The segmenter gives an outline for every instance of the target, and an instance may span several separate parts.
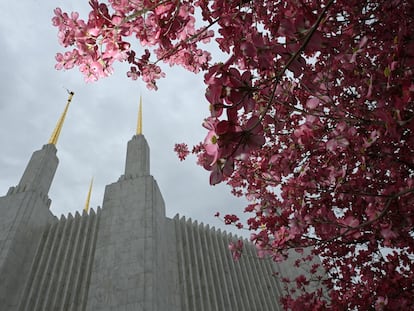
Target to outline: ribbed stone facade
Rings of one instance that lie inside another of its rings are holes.
[[[215,310],[256,311],[269,310],[281,310],[279,300],[281,289],[276,278],[272,276],[276,269],[270,260],[259,260],[252,245],[245,241],[244,246],[244,253],[241,259],[234,261],[228,249],[229,243],[237,239],[230,234],[186,218],[177,216],[173,219],[177,243],[179,281],[180,285],[181,311],[203,310],[208,311]]]
[[[149,173],[149,147],[143,135],[135,135],[128,144],[125,171],[117,181],[106,187],[102,208],[87,213],[63,216],[59,219],[49,212],[50,201],[47,194],[57,166],[56,150],[54,145],[46,145],[40,150],[35,152],[18,186],[10,189],[8,194],[0,199],[0,311],[38,311],[42,310],[105,311],[265,311],[280,310],[279,298],[281,294],[281,287],[278,281],[272,274],[278,268],[271,261],[258,259],[252,246],[246,240],[244,255],[239,261],[234,261],[228,249],[229,242],[237,237],[192,220],[177,215],[173,220],[165,216],[165,204],[156,181]]]
[[[62,216],[60,220],[45,230],[34,258],[29,276],[18,309],[22,311],[55,310],[84,310],[85,308],[91,270],[96,242],[100,214],[102,210],[98,209],[96,214],[92,209],[89,214],[82,214],[76,213],[74,217],[70,214],[66,217]]]

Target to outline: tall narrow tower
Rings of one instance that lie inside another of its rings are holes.
[[[128,143],[126,160],[125,171],[118,181],[106,187],[101,215],[89,290],[86,310],[129,310],[133,311],[148,310],[167,310],[172,311],[177,310],[178,294],[174,289],[178,290],[177,277],[173,271],[168,271],[169,263],[177,257],[176,253],[168,245],[175,245],[175,241],[167,240],[175,238],[173,228],[167,229],[166,222],[164,201],[156,182],[149,172],[149,148],[146,140],[142,133],[142,120],[139,116],[137,132]]]
[[[73,95],[71,91],[64,113],[58,122],[50,141],[39,150],[34,152],[24,172],[18,185],[10,188],[6,196],[0,198],[0,277],[0,305],[3,310],[15,310],[22,292],[21,284],[25,284],[29,272],[32,259],[38,245],[45,226],[51,223],[55,218],[49,210],[50,202],[48,194],[52,181],[58,165],[58,159],[56,155],[56,143],[64,121],[65,115]]]

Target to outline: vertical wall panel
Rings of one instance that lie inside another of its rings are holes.
[[[65,267],[65,271],[67,271],[67,280],[66,285],[62,294],[58,305],[65,310],[73,310],[70,306],[72,301],[76,295],[78,290],[77,285],[78,276],[83,265],[85,264],[84,255],[82,251],[81,245],[83,245],[86,240],[91,238],[86,231],[93,217],[92,213],[89,217],[84,213],[82,217],[76,212],[76,220],[79,225],[76,231],[76,238],[71,245],[70,250],[70,259],[68,263]],[[55,310],[59,310],[57,306]]]
[[[37,311],[42,310],[42,305],[45,298],[47,286],[50,279],[52,275],[52,270],[54,262],[54,257],[55,259],[59,248],[62,233],[65,228],[67,223],[67,219],[62,216],[62,217],[58,224],[57,229],[53,238],[53,241],[50,249],[46,249],[44,250],[50,253],[46,255],[47,259],[46,264],[43,271],[38,271],[41,272],[40,276],[40,281],[37,288],[39,292],[36,296],[36,298],[31,309],[33,311]],[[68,218],[72,218],[71,217],[70,213]]]
[[[182,311],[190,311],[187,296],[188,298],[188,290],[187,285],[188,281],[187,278],[187,274],[185,270],[185,259],[183,241],[183,229],[185,225],[185,217],[179,218],[179,215],[177,214],[174,219],[175,223],[176,237],[177,245],[177,249],[178,255],[177,253],[178,263],[178,271],[179,283],[181,286],[181,293],[180,298]]]
[[[239,261],[234,262],[228,247],[230,241],[236,242],[239,238],[202,224],[176,216],[175,221],[179,267],[180,282],[182,296],[181,298],[183,311],[203,310],[208,311],[224,310],[251,311],[279,311],[280,287],[277,279],[272,276],[272,263],[268,260],[258,258],[253,245],[248,241],[244,239],[244,253]]]
[[[77,212],[74,217],[69,213],[67,220],[63,215],[59,221],[46,230],[39,246],[33,262],[30,276],[25,288],[20,304],[19,311],[38,311],[65,310],[82,311],[85,307],[84,302],[87,294],[90,275],[90,271],[96,242],[96,237],[98,229],[98,222],[99,208],[97,214],[91,209],[90,214],[84,213],[82,216]]]
[[[61,257],[57,260],[56,265],[60,267],[60,270],[58,274],[51,283],[50,287],[54,289],[54,294],[50,294],[48,298],[49,302],[46,306],[46,310],[56,310],[56,305],[63,295],[64,293],[65,286],[67,283],[67,278],[69,274],[67,270],[67,266],[71,264],[73,253],[74,253],[72,245],[79,237],[79,232],[80,228],[79,221],[80,216],[76,212],[73,224],[70,227],[70,232],[67,237],[68,241],[64,242],[65,237],[62,238],[61,244],[65,246],[65,250]]]
[[[86,258],[80,266],[80,272],[77,283],[74,287],[76,288],[75,294],[72,302],[69,306],[69,310],[84,310],[86,306],[86,298],[88,293],[90,277],[92,268],[93,257],[96,244],[98,228],[99,228],[99,217],[101,210],[98,206],[97,213],[92,208],[90,211],[89,220],[86,224],[84,239],[81,249],[80,253],[82,258]]]
[[[54,233],[59,223],[55,223],[44,232],[43,236],[42,241],[38,247],[37,253],[34,260],[31,270],[30,276],[28,280],[27,285],[22,296],[22,299],[19,310],[30,311],[31,307],[34,303],[36,299],[37,289],[40,282],[41,276],[41,272],[43,272],[45,266],[48,258],[46,249],[50,249],[51,245],[53,242]]]
[[[196,287],[195,287],[193,274],[195,273],[193,270],[193,264],[195,259],[192,255],[191,251],[193,247],[190,240],[190,235],[189,228],[191,225],[191,218],[185,224],[183,229],[184,235],[183,244],[185,247],[184,255],[185,253],[185,261],[184,270],[188,276],[187,281],[186,287],[187,285],[188,298],[190,310],[197,310],[197,307],[195,299],[196,291]]]
[[[208,251],[207,241],[204,237],[205,228],[202,222],[199,226],[194,226],[195,240],[196,245],[199,245],[199,254],[201,255],[200,266],[201,271],[200,272],[200,277],[201,281],[204,286],[202,287],[203,303],[205,306],[204,310],[209,311],[213,309],[212,306],[214,305],[215,295],[213,287],[214,287],[210,276],[211,276],[209,272],[210,268],[209,263],[210,258],[210,254]]]
[[[233,260],[230,252],[228,248],[229,242],[227,238],[227,234],[225,231],[221,234],[216,236],[218,244],[218,253],[220,254],[225,273],[224,272],[225,281],[226,285],[227,285],[231,302],[230,308],[236,310],[243,310],[240,301],[239,296],[240,292],[239,288],[239,283],[237,279],[238,275],[236,275],[233,266]]]

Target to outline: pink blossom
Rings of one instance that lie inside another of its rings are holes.
[[[241,256],[243,249],[243,241],[241,240],[236,241],[238,242],[230,242],[229,246],[228,247],[232,254],[233,259],[235,260],[239,260]]]
[[[179,143],[181,144],[175,144],[174,149],[174,150],[177,154],[180,160],[181,161],[185,160],[185,159],[189,154],[190,153],[188,149],[188,145],[184,143]]]
[[[304,123],[294,130],[294,131],[293,135],[298,138],[298,142],[303,145],[306,144],[309,139],[313,137],[313,130],[307,125],[309,124]]]
[[[204,146],[207,154],[213,157],[212,161],[210,165],[212,165],[216,162],[218,158],[219,150],[217,142],[218,141],[218,137],[215,131],[214,130],[210,130],[207,135],[204,141]]]
[[[388,303],[388,299],[389,298],[380,296],[376,299],[375,304],[375,309],[376,311],[380,311],[384,310]]]
[[[218,136],[216,132],[217,119],[213,118],[210,117],[205,120],[203,124],[204,127],[209,130],[208,134],[204,140],[204,147],[207,154],[212,157],[212,162],[211,160],[210,166],[217,162],[218,156],[219,155]]]
[[[310,109],[312,109],[316,108],[319,104],[320,100],[316,97],[311,97],[307,100],[306,105],[306,107]]]
[[[282,226],[280,229],[275,232],[274,233],[275,240],[273,241],[272,246],[276,248],[278,248],[282,246],[284,246],[285,243],[293,238],[294,238],[294,236],[286,226]]]
[[[335,153],[338,151],[340,151],[347,147],[349,145],[349,141],[345,138],[344,137],[341,137],[337,138],[333,138],[329,140],[326,144],[326,147],[327,151],[331,151],[329,152]]]
[[[140,75],[140,73],[135,66],[131,66],[130,71],[127,72],[127,76],[131,78],[133,80],[137,80]]]

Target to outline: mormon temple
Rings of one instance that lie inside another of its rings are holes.
[[[241,260],[234,261],[228,249],[229,242],[236,238],[229,234],[193,220],[177,216],[172,219],[166,217],[164,201],[154,177],[150,175],[150,154],[147,142],[140,128],[127,145],[125,170],[117,181],[106,186],[102,207],[57,218],[50,210],[51,201],[48,194],[58,163],[56,144],[68,106],[72,98],[72,92],[65,109],[48,144],[34,152],[17,186],[10,188],[5,196],[0,197],[0,311],[52,311],[56,310],[89,311],[266,311],[282,310],[279,300],[282,293],[282,286],[272,274],[279,267],[270,261],[257,258],[254,247],[246,242]]]

